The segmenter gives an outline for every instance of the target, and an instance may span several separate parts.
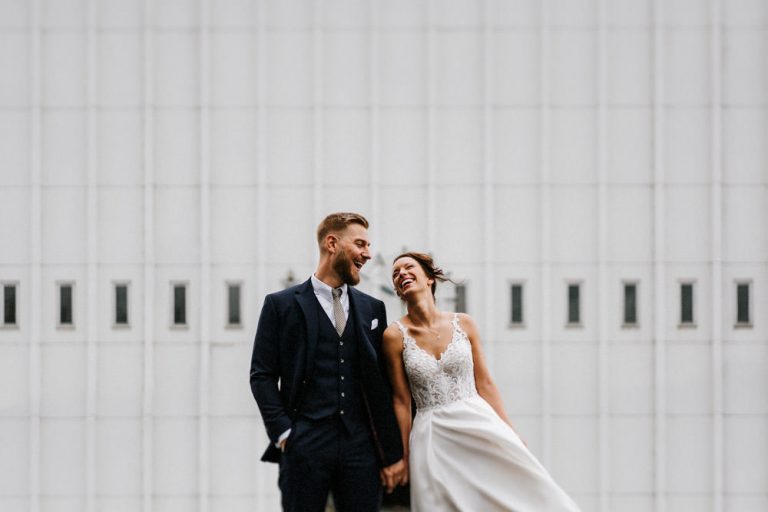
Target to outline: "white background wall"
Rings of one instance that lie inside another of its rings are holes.
[[[313,227],[330,210],[357,210],[369,217],[382,266],[370,265],[363,288],[376,293],[391,257],[403,247],[433,251],[442,266],[467,282],[470,312],[478,319],[508,411],[533,450],[586,511],[763,511],[768,509],[768,234],[768,31],[768,4],[763,0],[196,0],[1,0],[0,13],[0,282],[18,282],[18,327],[0,329],[0,508],[4,511],[215,511],[278,510],[275,467],[257,462],[267,440],[247,384],[251,343],[263,294],[279,288],[289,271],[302,280],[314,267]],[[189,282],[189,329],[170,328],[170,281]],[[229,279],[244,283],[244,327],[225,329],[225,284]],[[640,327],[621,329],[621,280],[639,280]],[[75,328],[56,328],[56,282],[75,281]],[[130,329],[112,328],[112,287],[115,280],[130,281]],[[734,328],[736,279],[752,280],[753,328]],[[696,279],[696,328],[678,328],[680,279]],[[566,282],[583,281],[583,328],[565,328]],[[509,283],[525,281],[525,328],[509,328]],[[389,300],[391,318],[400,308]],[[443,305],[453,291],[442,289]]]

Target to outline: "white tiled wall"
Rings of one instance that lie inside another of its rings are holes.
[[[276,467],[258,462],[267,440],[246,382],[251,343],[263,294],[282,287],[287,273],[304,280],[315,264],[314,226],[330,210],[357,210],[370,217],[373,248],[383,265],[370,264],[362,288],[378,295],[391,257],[403,248],[433,250],[440,264],[467,284],[469,310],[481,325],[493,371],[511,416],[529,444],[585,510],[749,512],[768,509],[768,229],[767,3],[762,0],[288,0],[2,0],[0,9],[0,282],[18,282],[17,328],[0,328],[0,510],[212,511],[279,510]],[[56,284],[74,281],[74,328],[56,327]],[[735,327],[735,281],[752,280],[752,328]],[[171,328],[170,282],[188,283],[188,327]],[[695,328],[679,328],[679,281],[695,279]],[[638,281],[639,326],[621,327],[622,282]],[[130,282],[129,327],[112,327],[113,282]],[[226,328],[226,282],[242,282],[243,328]],[[582,327],[566,327],[566,282],[582,282]],[[509,327],[510,283],[524,282],[524,327]],[[391,319],[402,313],[398,301],[384,295]],[[452,289],[447,285],[439,291],[440,304],[449,307]]]

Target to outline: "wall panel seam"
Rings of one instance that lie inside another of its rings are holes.
[[[324,139],[325,129],[325,91],[324,82],[325,64],[323,56],[324,46],[324,35],[323,24],[324,0],[314,0],[312,15],[312,66],[313,96],[312,100],[313,122],[313,220],[319,222],[324,216],[325,205],[323,204],[325,179],[324,173],[325,143]]]
[[[31,137],[30,159],[31,173],[31,220],[30,313],[29,388],[30,412],[29,435],[29,495],[31,512],[38,512],[40,508],[41,448],[41,423],[40,419],[41,399],[41,341],[43,292],[42,273],[42,204],[41,153],[42,149],[41,130],[41,89],[42,77],[40,0],[32,0],[29,5],[32,29],[30,33],[31,58],[28,70],[31,80],[30,138]]]
[[[97,492],[96,487],[96,436],[95,409],[98,380],[97,367],[97,347],[96,343],[99,316],[102,312],[99,307],[98,292],[100,275],[98,261],[98,197],[95,137],[95,113],[97,85],[95,67],[96,63],[95,52],[96,47],[95,6],[94,0],[87,0],[85,8],[87,13],[86,52],[86,145],[87,202],[87,271],[86,344],[87,363],[86,368],[86,411],[85,432],[86,436],[85,465],[86,469],[85,480],[85,503],[87,512],[92,512],[96,509],[95,502]]]
[[[664,207],[664,141],[663,137],[664,105],[663,87],[664,83],[664,50],[663,0],[653,0],[653,67],[654,71],[653,94],[653,138],[654,152],[653,156],[654,176],[654,274],[653,297],[655,302],[654,319],[654,423],[654,478],[655,508],[656,512],[666,512],[666,457],[666,378],[665,307],[664,292],[665,286],[664,239],[666,222]]]
[[[199,377],[198,390],[199,394],[198,413],[198,489],[199,497],[198,508],[200,512],[207,512],[209,508],[210,466],[209,448],[210,444],[209,413],[209,392],[211,329],[211,276],[210,220],[211,216],[210,185],[210,20],[210,0],[200,0],[199,5],[199,88],[200,100],[199,138],[200,206],[199,230],[200,242],[200,283],[199,300],[200,304]]]
[[[267,293],[268,287],[266,282],[267,240],[266,228],[267,224],[267,165],[265,135],[267,126],[266,117],[267,108],[266,71],[267,67],[266,58],[266,13],[265,2],[256,2],[257,30],[257,101],[258,105],[257,116],[257,209],[256,230],[257,244],[256,283],[251,288],[249,296],[253,298],[262,297]],[[256,487],[255,510],[266,510],[266,505],[264,495],[267,487],[264,467],[262,463],[256,469]],[[261,416],[257,413],[255,419],[257,432],[262,432]],[[248,293],[248,288],[243,286],[244,293]],[[251,406],[256,409],[254,402]]]
[[[721,4],[720,0],[711,0],[710,9],[711,18],[710,40],[711,120],[712,153],[711,172],[711,234],[712,266],[711,270],[712,344],[711,356],[712,360],[713,452],[712,476],[713,480],[713,512],[722,512],[724,504],[724,440],[723,417],[723,316],[724,284],[722,280],[722,228],[723,216],[722,193],[722,64],[722,33]]]
[[[551,252],[551,171],[550,166],[551,138],[550,127],[552,106],[551,97],[549,64],[551,56],[551,0],[542,0],[540,7],[541,22],[539,34],[540,42],[540,55],[539,70],[541,86],[540,93],[539,140],[540,146],[540,162],[541,168],[539,188],[540,253],[541,301],[541,377],[542,395],[541,399],[542,421],[541,429],[542,435],[542,463],[549,468],[552,460],[552,393],[551,356],[552,330],[550,323],[553,290]]]
[[[154,77],[152,0],[143,0],[143,27],[142,48],[144,61],[142,90],[143,96],[143,185],[144,189],[143,228],[143,270],[144,274],[143,299],[144,342],[142,407],[142,512],[153,512],[154,474],[154,382],[155,296],[157,292],[155,270],[155,225],[154,190],[155,184],[154,161],[154,94],[153,83]]]
[[[598,220],[597,224],[598,236],[598,313],[598,408],[599,412],[598,427],[599,453],[598,462],[599,511],[609,511],[610,474],[610,458],[608,441],[610,433],[608,418],[608,396],[607,325],[608,298],[607,257],[608,232],[607,147],[606,137],[607,117],[607,67],[606,0],[598,0],[597,9],[598,26],[597,33],[597,64],[596,68],[597,90],[597,136],[596,140],[598,196]]]

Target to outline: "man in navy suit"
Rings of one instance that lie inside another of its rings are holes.
[[[330,492],[339,512],[377,511],[380,507],[382,484],[390,493],[394,486],[407,483],[407,466],[403,459],[403,444],[393,411],[391,395],[380,356],[382,334],[387,325],[385,308],[382,302],[353,288],[360,280],[360,269],[370,259],[367,221],[361,214],[335,213],[324,218],[317,230],[320,258],[314,274],[303,283],[266,296],[255,336],[250,374],[250,384],[271,441],[261,460],[280,463],[279,480],[283,510],[293,512],[323,512]]]

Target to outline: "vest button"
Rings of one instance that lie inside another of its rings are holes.
[[[343,346],[344,344],[344,342],[342,341],[339,342],[340,346]]]
[[[346,379],[345,378],[342,374],[341,379],[342,380]]]
[[[342,410],[344,409],[340,410],[340,414],[343,415],[344,414],[344,410]]]
[[[342,357],[340,360],[340,363],[344,363],[344,359]]]
[[[345,393],[343,392],[341,392],[341,397],[345,397]]]

